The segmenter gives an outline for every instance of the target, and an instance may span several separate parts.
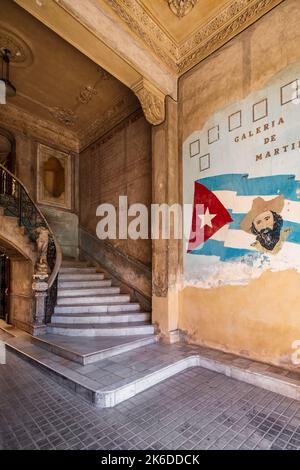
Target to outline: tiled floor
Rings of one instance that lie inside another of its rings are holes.
[[[263,449],[300,449],[300,403],[199,367],[191,369],[161,383],[112,409],[96,409],[51,380],[39,370],[8,351],[6,365],[0,365],[0,448],[9,449],[184,449],[258,448]]]

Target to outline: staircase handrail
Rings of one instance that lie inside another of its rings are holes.
[[[51,288],[54,282],[57,277],[61,264],[62,260],[62,253],[60,245],[57,238],[47,220],[37,205],[33,200],[29,194],[29,192],[24,184],[20,180],[20,179],[13,174],[4,166],[0,162],[0,167],[3,172],[9,175],[13,182],[16,182],[23,190],[30,201],[35,210],[39,215],[44,222],[54,242],[55,246],[56,253],[55,262],[54,266],[47,281],[48,285],[48,290]],[[20,212],[19,217],[19,222],[22,226],[22,215]],[[19,191],[19,195],[21,194]]]

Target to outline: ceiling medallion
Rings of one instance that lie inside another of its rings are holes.
[[[6,49],[10,51],[10,63],[14,66],[30,66],[33,60],[33,56],[31,50],[24,40],[22,39],[13,32],[8,30],[0,25],[0,50]]]
[[[187,15],[193,9],[196,4],[198,0],[167,0],[170,8],[173,13],[180,19]]]
[[[65,108],[56,107],[49,109],[50,112],[55,119],[61,123],[69,127],[70,127],[74,126],[76,121],[77,117],[72,110]]]

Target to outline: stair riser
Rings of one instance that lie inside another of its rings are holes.
[[[115,303],[130,302],[130,296],[126,294],[120,294],[114,296],[110,295],[99,297],[88,296],[86,297],[57,297],[57,305],[74,305],[97,304],[110,304]]]
[[[96,273],[96,268],[90,268],[86,267],[80,268],[75,268],[67,267],[65,268],[60,268],[59,272],[63,274],[75,274]]]
[[[102,295],[107,294],[107,295],[114,294],[119,294],[120,292],[120,288],[118,287],[106,287],[108,288],[103,287],[105,288],[83,289],[78,288],[80,289],[71,290],[59,288],[57,293],[58,297],[74,297]]]
[[[84,281],[96,281],[103,280],[104,278],[104,274],[98,273],[94,273],[96,274],[59,274],[58,277],[58,281]]]
[[[104,305],[82,306],[55,306],[55,311],[54,309],[55,314],[60,313],[70,314],[75,313],[103,313],[108,312],[131,311],[129,312],[136,311],[140,311],[140,305],[135,303],[130,304],[110,305]]]
[[[42,340],[42,337],[33,337],[32,339],[35,344],[40,347],[55,354],[83,365],[91,364],[100,360],[106,359],[123,353],[131,351],[141,347],[156,343],[158,340],[157,336],[153,335],[148,337],[137,340],[117,346],[109,348],[109,349],[93,353],[85,356],[78,353],[73,352],[48,342]]]
[[[77,329],[59,327],[57,326],[54,327],[49,325],[47,328],[47,333],[58,334],[68,336],[84,336],[88,337],[103,336],[124,336],[147,335],[154,335],[154,327],[151,325],[148,326],[116,328],[99,329],[95,328],[87,329],[83,329],[75,328]]]
[[[61,265],[61,268],[87,268],[92,266],[88,266],[87,263],[75,262],[71,262],[63,261]]]
[[[144,313],[146,314],[123,314],[125,313],[115,316],[106,315],[100,316],[94,316],[90,317],[86,316],[79,317],[69,316],[65,316],[53,315],[51,319],[53,323],[64,323],[62,324],[70,323],[70,325],[75,324],[100,324],[115,323],[140,322],[138,321],[144,322],[150,320],[150,314]]]
[[[76,288],[80,289],[81,288],[94,288],[111,287],[112,280],[103,280],[101,281],[60,281],[58,284],[58,289],[63,289]]]

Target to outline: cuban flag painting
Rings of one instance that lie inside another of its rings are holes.
[[[199,180],[195,182],[192,225],[188,248],[189,253],[205,256],[218,256],[222,261],[241,258],[245,255],[257,252],[272,255],[282,250],[286,251],[290,247],[294,253],[299,250],[300,257],[300,202],[298,192],[299,184],[293,175],[287,175],[255,178],[249,179],[247,174],[243,175],[228,174]],[[196,224],[197,216],[201,222]]]
[[[276,271],[294,269],[300,272],[300,88],[300,62],[277,75],[267,87],[254,93],[240,102],[231,104],[211,117],[202,128],[189,136],[183,146],[183,173],[184,225],[185,239],[183,244],[184,272],[185,285],[192,285],[205,288],[248,283],[257,278],[266,270]]]

